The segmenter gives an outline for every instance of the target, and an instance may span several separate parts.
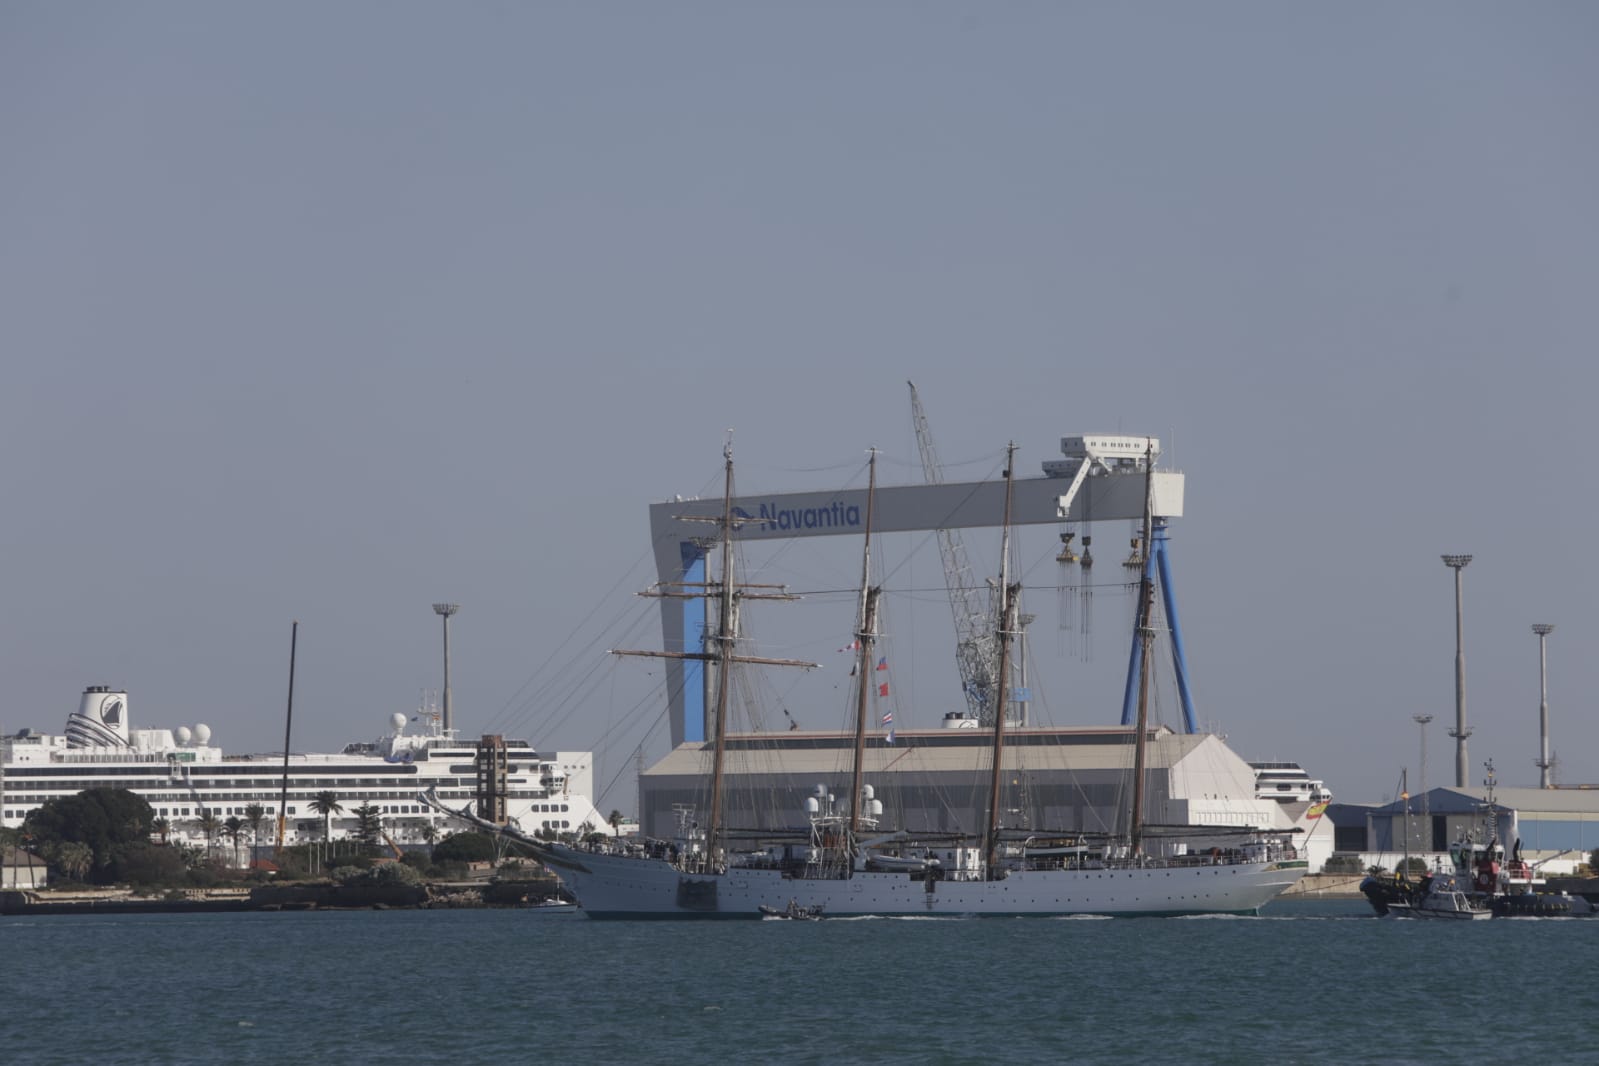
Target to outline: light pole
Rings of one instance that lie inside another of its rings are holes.
[[[1539,642],[1540,676],[1540,757],[1535,763],[1540,769],[1540,788],[1547,789],[1552,788],[1551,773],[1552,762],[1549,749],[1549,729],[1546,669],[1546,637],[1554,628],[1553,624],[1540,623],[1531,625],[1532,631],[1538,636]]]
[[[1420,787],[1422,795],[1423,817],[1427,820],[1430,816],[1430,806],[1426,783],[1426,757],[1425,728],[1433,719],[1434,715],[1418,713],[1412,716],[1413,720],[1418,724],[1420,736]],[[1430,826],[1430,821],[1426,823]]]
[[[1455,588],[1455,620],[1456,642],[1455,672],[1456,708],[1456,726],[1448,734],[1457,740],[1456,763],[1456,788],[1467,788],[1468,767],[1467,738],[1472,734],[1466,725],[1462,614],[1462,586],[1461,571],[1474,557],[1469,554],[1446,554],[1441,556],[1445,564],[1454,570]]]
[[[444,675],[442,709],[443,729],[446,736],[452,736],[453,724],[450,681],[449,631],[450,617],[459,611],[459,605],[448,603],[435,603],[432,608],[443,620]]]
[[[1036,615],[1024,613],[1018,615],[1020,638],[1018,654],[1018,679],[1021,698],[1018,702],[1018,725],[1025,727],[1028,723],[1028,712],[1030,704],[1030,693],[1028,673],[1026,632],[1029,625],[1036,619]]]

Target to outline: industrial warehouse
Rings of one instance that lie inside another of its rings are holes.
[[[1539,865],[1546,874],[1573,873],[1599,846],[1599,789],[1580,787],[1466,789],[1445,786],[1380,805],[1331,804],[1327,813],[1334,826],[1335,853],[1361,856],[1364,865],[1394,869],[1408,857],[1420,857],[1430,864],[1446,855],[1451,844],[1467,836],[1495,838],[1509,852],[1517,849],[1527,862]]]
[[[1006,733],[1001,781],[1001,821],[1008,831],[1123,833],[1134,752],[1130,727],[1086,727],[1066,729],[1019,729]],[[1257,770],[1213,734],[1177,733],[1163,727],[1152,731],[1146,749],[1148,818],[1151,826],[1284,829],[1301,828],[1295,842],[1314,868],[1332,851],[1332,835],[1312,803],[1297,794],[1286,800],[1257,798]],[[952,716],[949,728],[869,738],[863,774],[881,805],[883,829],[957,833],[986,822],[987,769],[990,732],[964,726],[973,720]],[[807,799],[849,796],[852,736],[843,733],[794,731],[780,734],[734,735],[727,741],[725,818],[729,826],[765,829],[804,825]],[[670,839],[681,811],[704,809],[708,744],[683,743],[641,776],[641,826],[647,835]]]

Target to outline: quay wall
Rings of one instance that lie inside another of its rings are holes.
[[[1366,874],[1360,873],[1319,873],[1307,875],[1283,893],[1280,898],[1362,899],[1359,886]]]

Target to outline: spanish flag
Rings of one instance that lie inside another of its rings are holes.
[[[1328,802],[1321,802],[1311,806],[1306,813],[1307,819],[1313,819],[1321,817],[1328,806]]]

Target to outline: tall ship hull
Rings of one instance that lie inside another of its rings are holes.
[[[541,849],[541,857],[568,886],[591,918],[759,918],[762,906],[780,910],[793,905],[831,917],[870,916],[1011,916],[1253,914],[1305,875],[1305,861],[1292,859],[1198,865],[1068,870],[1018,870],[1001,880],[953,880],[928,877],[924,871],[859,871],[844,879],[797,878],[775,869],[731,869],[722,874],[686,875],[667,862],[553,846]]]
[[[757,919],[772,911],[831,917],[1163,916],[1254,913],[1304,877],[1308,864],[1292,847],[1270,839],[1167,858],[1112,857],[1085,845],[1017,852],[1003,876],[985,875],[978,848],[913,844],[892,833],[847,854],[826,849],[840,826],[824,816],[801,841],[744,853],[739,864],[707,871],[693,853],[703,843],[691,836],[624,847],[617,841],[584,848],[548,842],[443,804],[435,794],[422,794],[417,799],[444,814],[517,840],[532,849],[576,897],[584,914],[596,919]]]

